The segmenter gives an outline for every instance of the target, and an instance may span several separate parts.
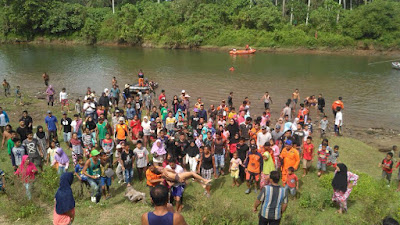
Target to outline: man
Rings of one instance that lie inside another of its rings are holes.
[[[32,117],[28,115],[28,111],[26,109],[25,111],[24,109],[23,114],[20,120],[23,120],[28,130],[32,131],[33,127],[33,122]]]
[[[110,100],[108,96],[107,96],[105,92],[102,92],[102,94],[100,98],[99,99],[99,105],[104,106],[105,110],[104,108],[104,114],[107,115],[108,115],[108,111],[110,106]],[[108,91],[108,89],[104,90],[107,91]]]
[[[281,127],[278,123],[275,127],[275,128],[271,133],[271,135],[275,143],[278,139],[280,139],[281,138],[284,133],[284,132],[281,131]]]
[[[233,92],[230,92],[230,93],[227,99],[229,109],[230,107],[230,110],[233,106]]]
[[[83,174],[88,177],[88,182],[91,187],[92,190],[91,195],[91,201],[95,203],[96,203],[100,200],[101,196],[100,188],[100,177],[101,173],[100,164],[100,158],[99,156],[100,152],[96,150],[92,150],[91,153],[91,158],[86,161],[82,171]]]
[[[181,183],[177,182],[179,183],[173,183],[171,189],[171,197],[175,202],[176,210],[177,212],[181,212],[183,207],[183,196],[185,185],[185,183]],[[169,164],[165,167],[167,169],[174,170],[176,174],[180,174],[180,173],[184,172],[184,169],[182,167],[182,166],[176,164],[176,159],[172,158],[169,160]]]
[[[282,187],[278,184],[280,179],[279,172],[275,171],[270,172],[271,185],[267,185],[263,187],[254,204],[253,212],[257,212],[258,205],[262,204],[262,206],[259,215],[259,225],[279,225],[282,215],[286,211],[288,201],[288,197],[286,191],[284,187]]]
[[[340,107],[342,111],[344,109],[344,105],[342,101],[342,97],[339,97],[338,100],[334,101],[332,105],[332,112],[333,110],[334,117],[336,117],[337,107]]]
[[[300,106],[300,108],[298,112],[297,118],[299,118],[299,125],[300,123],[303,127],[306,120],[307,122],[308,113],[309,115],[309,110],[306,108],[305,107],[303,103],[301,103]]]
[[[210,107],[208,111],[208,114],[212,120],[213,121],[215,121],[218,113],[218,111],[216,110],[214,105],[210,105]]]
[[[226,142],[227,141],[222,138],[222,135],[220,131],[217,131],[216,133],[216,137],[212,142],[212,152],[214,155],[215,160],[215,164],[217,176],[222,175],[224,175],[225,155],[225,151],[227,151],[228,147]]]
[[[341,110],[342,110],[341,107],[337,107],[336,109],[335,122],[335,135],[337,136],[341,136],[341,129],[343,122],[343,116]]]
[[[198,114],[199,114],[199,110],[198,108],[194,108],[193,110],[194,114],[190,116],[189,121],[192,127],[197,128],[197,127],[199,123],[200,118]]]
[[[0,131],[2,135],[3,133],[5,129],[5,128],[10,121],[9,122],[9,118],[6,112],[4,111],[3,110],[1,106],[0,109]]]
[[[291,105],[287,102],[285,105],[285,106],[282,111],[280,117],[283,118],[287,115],[288,116],[288,120],[291,121],[292,117],[292,110],[289,105]]]
[[[244,138],[246,142],[249,142],[250,137],[250,133],[249,132],[252,128],[252,123],[251,125],[252,119],[251,117],[247,117],[244,123],[240,124],[239,129],[239,133],[241,138],[242,137]]]
[[[198,113],[199,117],[204,119],[204,121],[207,121],[207,112],[204,108],[204,104],[201,104],[200,106],[199,115]]]
[[[257,146],[255,145],[251,145],[253,146],[250,146],[251,151],[248,153],[246,159],[244,163],[246,175],[247,185],[248,189],[244,192],[248,195],[251,191],[251,186],[253,181],[255,181],[255,190],[254,190],[256,193],[259,186],[260,176],[260,174],[263,169],[263,160],[262,155],[258,152],[257,151]]]
[[[123,141],[124,142],[126,142],[129,131],[128,132],[128,127],[125,123],[125,119],[122,117],[121,116],[118,120],[119,123],[116,125],[115,134],[116,143],[118,144]]]
[[[257,145],[260,150],[265,144],[265,143],[269,143],[269,142],[272,137],[270,131],[269,133],[269,128],[265,126],[262,126],[261,131],[262,132],[258,132],[257,137]]]
[[[237,149],[238,157],[242,160],[240,161],[244,162],[247,156],[248,150],[249,152],[249,147],[245,142],[244,138],[240,138],[239,141],[239,142],[236,147]],[[244,167],[240,166],[239,169],[239,176],[241,180],[241,182],[244,182],[245,178],[245,171]]]
[[[43,155],[44,149],[43,150],[37,139],[33,138],[33,135],[31,131],[28,131],[27,133],[27,137],[22,143],[23,146],[25,147],[26,151],[28,154],[30,162],[34,163],[36,167],[40,167],[41,171],[43,171],[42,162]]]
[[[325,114],[324,112],[325,104],[325,100],[322,96],[322,94],[319,94],[318,101],[318,109],[321,113]]]
[[[60,128],[60,134],[63,130],[63,139],[65,143],[68,143],[70,141],[71,137],[71,132],[72,128],[71,125],[72,121],[71,118],[67,117],[67,113],[65,112],[62,113],[62,118],[60,122],[63,127],[63,129],[61,130]]]
[[[282,182],[285,183],[287,178],[288,170],[289,167],[293,167],[296,171],[298,167],[300,162],[300,159],[298,150],[294,149],[292,146],[293,144],[291,140],[287,140],[285,143],[285,147],[283,149],[280,155],[280,157],[283,161],[282,174]]]
[[[28,129],[25,125],[24,121],[22,120],[20,120],[19,123],[20,126],[16,129],[16,131],[19,136],[21,140],[22,141],[26,139],[27,137]]]
[[[168,203],[168,191],[167,187],[161,185],[157,185],[150,191],[150,195],[152,200],[152,204],[154,204],[155,210],[152,212],[144,213],[141,218],[142,222],[142,225],[187,225],[182,215],[173,211],[173,208]]]
[[[96,106],[94,102],[92,102],[92,98],[87,98],[87,99],[83,105],[83,109],[85,113],[85,117],[92,116],[92,117],[95,121],[97,120],[96,113]]]
[[[148,168],[146,172],[146,178],[147,182],[146,183],[150,190],[165,180],[161,178],[161,174],[156,168],[153,163],[154,162],[150,162],[149,164],[148,162]]]
[[[303,130],[302,126],[299,124],[297,124],[297,130],[293,132],[293,137],[298,147],[299,145],[300,149],[302,145],[304,140],[305,135],[306,135],[304,131]]]
[[[51,111],[47,111],[48,116],[46,116],[45,121],[45,122],[47,126],[49,136],[49,140],[51,140],[54,138],[52,137],[57,137],[57,123],[58,121],[56,117],[52,115],[52,113]]]

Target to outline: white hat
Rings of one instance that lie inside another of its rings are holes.
[[[125,84],[125,88],[129,88],[129,84]]]
[[[182,90],[181,93],[185,93],[185,90]]]
[[[116,149],[122,148],[122,147],[119,143],[116,147]]]
[[[184,97],[187,98],[189,98],[191,96],[187,94],[186,93]]]
[[[119,117],[119,121],[125,121],[124,117]]]
[[[107,88],[105,88],[104,91],[106,93],[110,90]]]

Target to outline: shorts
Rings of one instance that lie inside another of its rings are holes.
[[[180,185],[178,186],[173,186],[171,189],[171,195],[174,197],[182,197],[183,195],[185,186],[184,185]]]
[[[216,169],[217,168],[224,168],[225,159],[224,158],[224,154],[214,154],[215,162]]]
[[[330,166],[331,166],[336,169],[337,165],[337,163],[328,162],[327,165]]]
[[[40,157],[36,157],[32,158],[29,158],[32,163],[37,167],[41,167],[42,163],[42,158]]]
[[[258,173],[246,172],[246,180],[249,181],[253,179],[258,182],[260,179],[260,174]]]
[[[212,179],[213,169],[214,168],[208,169],[203,169],[202,167],[201,172],[201,176],[205,179],[210,180]]]
[[[86,175],[80,174],[80,179],[81,177],[82,181],[88,181],[88,177]]]
[[[68,99],[63,99],[62,98],[61,103],[62,106],[69,105],[68,103]]]
[[[64,142],[69,142],[71,138],[71,132],[65,133],[67,132],[63,132],[63,138]]]
[[[286,186],[287,191],[291,196],[295,196],[297,192],[297,191],[296,187],[290,188],[292,187]]]
[[[100,177],[100,186],[102,187],[106,185],[107,186],[111,186],[111,178],[109,177]]]
[[[319,161],[317,163],[317,169],[319,170],[326,171],[326,163],[321,163],[323,162]]]
[[[235,170],[231,170],[231,177],[232,177],[236,179],[240,178],[239,177],[239,169]]]
[[[302,161],[303,165],[303,169],[309,169],[311,167],[312,161],[311,160],[307,160],[303,158]]]

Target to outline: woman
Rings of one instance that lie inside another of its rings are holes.
[[[197,164],[200,157],[199,152],[199,150],[194,141],[195,140],[191,140],[189,145],[186,150],[186,164],[189,164],[190,170],[192,172],[196,172],[197,170]]]
[[[1,147],[2,149],[4,148],[4,144],[12,137],[11,133],[12,129],[12,126],[9,124],[8,123],[5,127],[5,129],[3,133],[2,143]]]
[[[338,203],[340,208],[337,212],[340,214],[347,211],[347,200],[353,188],[353,186],[357,184],[358,177],[359,176],[348,171],[346,165],[342,163],[338,163],[336,168],[335,175],[332,181],[332,185],[334,192],[332,197],[332,201]]]
[[[176,114],[178,110],[179,102],[177,95],[175,95],[172,102],[172,108],[174,115]]]
[[[47,133],[46,133],[41,125],[40,124],[37,128],[37,132],[34,134],[34,138],[38,140],[38,143],[43,151],[43,158],[46,159],[47,159],[47,153],[48,143],[49,139]]]
[[[93,120],[92,116],[88,116],[87,118],[86,116],[85,124],[85,128],[89,128],[90,133],[94,141],[95,139],[96,141],[96,130],[97,126],[95,121]]]
[[[75,215],[75,202],[72,191],[71,186],[73,182],[73,174],[70,172],[68,172],[63,174],[60,178],[60,185],[56,193],[55,198],[55,207],[53,213],[53,225],[68,225],[73,223]]]
[[[56,153],[54,156],[54,160],[52,166],[57,163],[58,165],[58,174],[61,175],[66,172],[69,166],[69,159],[66,153],[64,152],[62,148],[57,148]]]
[[[54,97],[55,91],[53,87],[51,86],[53,85],[49,85],[46,91],[46,92],[48,103],[47,103],[49,107],[51,103],[51,106],[55,105],[54,104]]]
[[[138,116],[139,115],[134,115],[133,119],[130,123],[131,130],[131,134],[132,140],[137,140],[139,137],[139,132],[143,130],[142,125],[141,127],[141,122]]]
[[[210,147],[206,146],[204,147],[204,151],[200,159],[200,161],[197,173],[201,174],[202,177],[207,180],[211,180],[212,179],[212,175],[213,173],[215,178],[216,178],[216,174],[215,159],[212,155],[210,151]],[[208,196],[206,197],[210,197],[211,186],[210,185],[207,185],[203,188],[205,188],[205,194]]]
[[[72,157],[74,166],[76,166],[78,157],[83,157],[83,147],[84,147],[82,142],[78,137],[77,133],[73,133],[70,141],[70,145],[69,146],[72,153]]]
[[[162,143],[160,139],[157,139],[153,144],[151,151],[151,154],[153,154],[153,161],[156,165],[160,165],[163,163],[165,156],[167,153],[165,149],[165,147],[163,143]]]
[[[149,121],[147,116],[144,116],[142,121],[141,126],[143,130],[143,143],[145,148],[147,148],[147,145],[148,143],[150,147],[151,126],[151,122]]]
[[[31,194],[30,190],[33,182],[34,182],[35,178],[35,175],[38,171],[35,165],[29,160],[28,155],[24,155],[22,158],[21,164],[15,173],[18,177],[20,177],[24,185],[26,190],[26,194],[29,200],[31,200]]]

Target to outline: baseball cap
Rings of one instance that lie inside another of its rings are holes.
[[[287,145],[292,145],[292,141],[290,140],[288,140],[284,143]]]
[[[198,113],[199,111],[199,109],[198,108],[194,108],[193,111]]]
[[[63,111],[65,112],[62,112],[62,115],[67,115],[67,112]]]
[[[119,117],[119,121],[124,121],[124,117]]]
[[[47,114],[51,114],[53,113],[49,110],[48,109]]]
[[[91,152],[91,156],[96,156],[100,154],[101,153],[97,150],[92,150]]]
[[[263,129],[263,130],[268,128],[266,126],[262,126],[261,129]]]
[[[116,149],[118,149],[122,148],[122,147],[119,143],[116,147]]]
[[[115,109],[115,113],[119,113],[121,111],[117,109],[116,111]]]
[[[185,93],[185,90],[182,90],[181,93]]]
[[[250,146],[251,151],[252,150],[257,149],[257,146],[253,144]]]
[[[279,130],[281,129],[281,126],[280,125],[276,125],[276,127],[275,128]]]

